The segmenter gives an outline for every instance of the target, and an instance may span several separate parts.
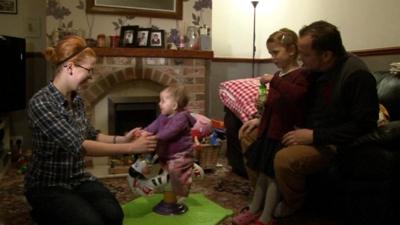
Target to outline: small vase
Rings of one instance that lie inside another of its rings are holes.
[[[87,46],[92,47],[96,47],[97,43],[96,40],[95,40],[91,38],[86,38],[88,39],[85,39]]]
[[[120,37],[117,35],[113,35],[115,36],[110,36],[110,46],[111,48],[115,48],[119,47],[119,45]]]
[[[182,49],[181,50],[185,48],[185,36],[184,35],[180,35],[179,38],[179,42],[178,49]]]
[[[200,49],[199,48],[199,35],[198,28],[194,26],[189,26],[187,29],[187,39],[188,37],[187,45],[187,49],[196,50]]]

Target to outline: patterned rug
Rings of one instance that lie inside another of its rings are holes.
[[[191,190],[192,193],[201,193],[209,199],[223,207],[232,210],[235,214],[246,205],[250,198],[252,190],[247,180],[231,172],[231,168],[227,165],[226,161],[223,157],[220,161],[221,165],[214,170],[206,173],[205,179],[196,181],[194,183]],[[23,195],[23,175],[19,174],[16,168],[11,166],[0,182],[0,225],[36,225],[32,221],[29,214],[30,209],[28,204]],[[341,225],[333,219],[324,215],[318,215],[311,210],[306,210],[295,215],[289,218],[278,221],[278,225]],[[100,179],[114,193],[121,204],[127,203],[137,198],[130,190],[125,177],[113,178]],[[232,225],[231,217],[228,217],[219,224],[226,225]]]

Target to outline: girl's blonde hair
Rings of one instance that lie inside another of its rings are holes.
[[[296,58],[298,54],[297,46],[297,42],[298,38],[297,34],[293,31],[287,28],[283,28],[271,34],[268,38],[266,42],[267,44],[272,42],[281,44],[287,49],[293,46],[294,48]]]
[[[68,61],[71,61],[77,63],[81,63],[88,58],[92,58],[96,59],[96,55],[93,49],[87,46],[86,41],[81,37],[75,35],[71,35],[66,37],[58,42],[55,47],[47,47],[45,51],[44,50],[44,55],[47,61],[51,62],[51,63],[59,68],[59,66]]]
[[[177,110],[182,110],[188,105],[190,98],[188,94],[187,90],[183,85],[177,84],[173,84],[164,89],[166,91],[172,95],[176,101],[177,103]]]

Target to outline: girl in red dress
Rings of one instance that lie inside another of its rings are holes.
[[[256,140],[249,148],[246,154],[248,167],[259,172],[254,194],[251,203],[239,214],[233,218],[233,225],[245,225],[252,224],[261,225],[274,223],[272,216],[275,208],[279,200],[279,191],[274,179],[273,160],[276,153],[282,147],[281,140],[283,135],[295,127],[302,127],[304,120],[305,98],[309,84],[309,79],[304,71],[299,67],[297,59],[297,37],[296,33],[286,28],[284,28],[271,34],[267,40],[267,48],[272,57],[274,63],[280,70],[273,74],[266,74],[261,77],[260,82],[268,85],[268,91],[261,118],[255,118],[244,123],[239,132],[240,137],[258,127],[258,135]]]

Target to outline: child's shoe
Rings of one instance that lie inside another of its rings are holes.
[[[265,224],[262,222],[258,220],[255,221],[255,222],[250,225],[271,225],[269,224]]]
[[[273,219],[271,220],[266,224],[263,223],[262,221],[258,220],[254,223],[252,225],[277,225],[277,224],[276,220]]]

